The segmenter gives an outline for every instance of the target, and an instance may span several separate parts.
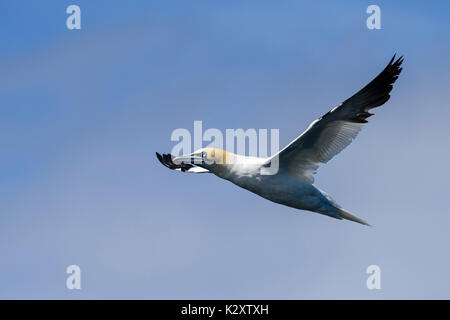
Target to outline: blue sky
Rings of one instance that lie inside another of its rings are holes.
[[[367,30],[366,23],[368,2],[300,1],[132,1],[1,1],[0,5],[0,151],[0,298],[50,298],[73,299],[109,298],[164,299],[176,298],[279,299],[336,299],[449,298],[450,277],[448,193],[450,189],[448,107],[450,74],[449,3],[442,1],[430,5],[423,1],[378,1],[382,17],[382,30]],[[333,196],[339,204],[374,225],[373,229],[277,205],[211,175],[182,174],[168,170],[158,163],[153,152],[169,152],[174,144],[169,138],[174,128],[193,128],[193,120],[202,120],[205,128],[279,128],[282,147],[303,131],[310,122],[356,92],[382,70],[395,51],[405,56],[404,70],[394,88],[391,100],[379,110],[353,144],[317,172],[316,185]],[[82,7],[82,30],[66,30],[66,7],[72,3]],[[82,271],[82,289],[69,291],[65,286],[67,265],[78,264]],[[366,267],[373,264],[381,266],[381,290],[366,289]]]

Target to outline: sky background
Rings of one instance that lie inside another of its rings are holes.
[[[132,299],[335,299],[450,298],[449,226],[450,158],[450,90],[450,1],[399,1],[306,1],[32,1],[4,0],[0,2],[0,210],[0,298],[63,299],[119,298]],[[169,140],[174,128],[193,129],[193,120],[202,120],[204,128],[279,128],[281,148],[303,131],[310,122],[355,93],[381,71],[395,52],[405,56],[404,70],[395,85],[390,101],[380,108],[352,145],[319,170],[315,183],[349,211],[373,224],[372,228],[274,204],[213,175],[183,174],[165,169],[155,158],[155,152],[170,152],[175,143]],[[82,30],[66,29],[66,7],[72,4],[81,6]],[[371,4],[380,5],[382,30],[366,29],[366,7]],[[73,264],[81,266],[81,290],[66,289],[66,267]],[[374,263],[381,268],[381,290],[366,289],[366,268]]]

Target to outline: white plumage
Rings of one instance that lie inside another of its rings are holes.
[[[390,92],[401,71],[402,57],[396,60],[394,56],[384,70],[374,79],[356,94],[311,123],[308,129],[279,152],[270,158],[263,158],[247,157],[222,150],[213,148],[204,148],[187,155],[173,157],[169,154],[157,155],[158,159],[168,168],[185,172],[204,173],[210,172],[239,186],[257,194],[271,201],[299,209],[307,210],[330,216],[339,219],[345,219],[368,225],[365,221],[351,214],[342,208],[326,193],[313,185],[314,175],[320,164],[326,163],[350,144],[354,139],[372,114],[367,111],[382,105],[390,98]],[[270,175],[264,174],[264,169],[272,165],[277,163],[279,167],[276,174]]]

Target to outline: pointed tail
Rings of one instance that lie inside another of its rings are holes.
[[[370,224],[369,224],[365,221],[364,220],[357,217],[353,215],[341,208],[338,208],[339,214],[340,217],[344,219],[356,222],[364,225],[371,226]]]

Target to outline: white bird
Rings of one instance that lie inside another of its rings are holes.
[[[395,55],[380,74],[356,94],[311,123],[307,130],[272,157],[266,158],[247,157],[215,148],[203,148],[191,154],[174,157],[169,154],[162,154],[156,153],[158,159],[168,168],[185,172],[205,173],[210,172],[241,187],[257,194],[271,201],[291,207],[323,214],[338,219],[345,219],[368,225],[365,221],[351,214],[340,206],[326,193],[313,185],[315,174],[319,164],[327,162],[351,143],[372,114],[367,111],[382,105],[391,98],[389,94],[402,69],[403,56],[395,60]],[[279,167],[277,173],[272,175],[263,173],[263,169],[277,163]]]

